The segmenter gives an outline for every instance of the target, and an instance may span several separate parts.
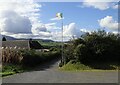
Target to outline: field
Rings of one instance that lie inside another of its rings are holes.
[[[39,43],[45,48],[58,47],[59,47],[63,44],[60,42],[44,42],[39,40]]]

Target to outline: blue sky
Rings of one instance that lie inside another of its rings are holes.
[[[83,0],[83,2],[36,2],[33,0],[24,0],[24,2],[21,0],[17,1],[19,0],[10,1],[4,0],[2,1],[7,1],[7,3],[5,2],[0,2],[0,31],[2,35],[5,35],[17,38],[25,38],[44,39],[48,39],[60,41],[61,39],[62,32],[61,29],[61,20],[56,19],[56,13],[63,13],[63,18],[64,16],[63,23],[63,29],[64,40],[69,40],[72,36],[79,37],[86,32],[96,31],[98,29],[106,30],[107,32],[110,31],[114,33],[117,33],[118,25],[118,6],[117,2],[96,2],[99,0],[92,0],[95,2],[91,2],[91,0]]]
[[[100,10],[90,7],[82,7],[82,2],[73,2],[75,3],[71,2],[73,3],[69,2],[48,2],[42,3],[43,5],[43,7],[41,9],[41,16],[40,20],[41,19],[43,23],[47,23],[56,22],[56,21],[51,21],[50,19],[54,17],[55,17],[56,13],[60,12],[63,13],[64,19],[65,17],[64,21],[64,25],[68,24],[73,22],[76,23],[78,28],[85,28],[89,30],[90,28],[90,30],[93,29],[91,30],[99,29],[101,28],[98,22],[98,20],[99,20],[107,16],[111,16],[115,19],[113,20],[117,20],[118,18],[118,9],[112,9],[104,10]],[[58,26],[60,26],[60,21],[57,21],[57,27]]]

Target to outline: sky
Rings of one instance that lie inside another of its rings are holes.
[[[25,1],[19,0],[20,1],[16,0],[9,1],[5,0],[7,1],[5,2],[0,2],[0,31],[2,35],[5,35],[17,38],[24,38],[43,39],[50,39],[56,41],[61,41],[62,31],[62,20],[63,22],[63,29],[64,41],[67,41],[73,37],[73,36],[77,38],[79,37],[86,32],[88,32],[97,31],[98,29],[105,30],[108,32],[110,32],[117,33],[118,25],[118,3],[116,2],[98,2],[98,0],[93,0],[93,2],[90,1],[92,0],[83,0],[83,2],[36,2],[32,0],[23,0]],[[56,18],[56,13],[62,13],[63,15],[63,19],[60,19]]]

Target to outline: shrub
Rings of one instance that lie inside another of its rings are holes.
[[[23,53],[23,57],[24,55],[22,62],[20,62],[24,65],[30,66],[34,66],[46,61],[53,60],[51,59],[58,58],[60,55],[60,53],[56,51],[48,52],[37,52],[33,50],[29,50],[31,51],[24,51]]]
[[[43,62],[51,60],[55,58],[59,58],[60,54],[61,55],[60,51],[56,51],[44,52],[38,51],[40,52],[33,50],[23,50],[11,49],[7,48],[9,49],[3,49],[2,52],[3,50],[2,55],[2,61],[3,63],[16,64],[26,66],[33,66],[38,65]]]
[[[60,52],[60,48],[54,47],[52,47],[48,50],[51,51],[56,51]]]
[[[81,62],[77,62],[73,60],[69,61],[68,63],[62,67],[61,66],[61,70],[72,71],[87,70],[91,70],[93,68],[90,68],[90,67],[80,63]]]
[[[90,60],[91,59],[87,59],[91,56],[92,59],[92,56],[90,54],[88,49],[86,45],[82,44],[80,44],[75,48],[74,53],[74,57],[75,57],[77,61],[84,62],[89,62]]]
[[[51,51],[53,52],[45,52],[39,53],[40,56],[45,58],[45,61],[50,60],[54,58],[56,58],[60,56],[59,52],[55,51]]]
[[[75,58],[73,52],[74,54],[74,48],[73,44],[68,44],[64,46],[63,52],[63,56],[64,60],[63,59],[63,64],[65,64],[71,60],[75,60],[73,59]]]
[[[78,46],[80,44],[85,44],[84,40],[80,38],[73,40],[73,43],[74,47]]]
[[[26,51],[22,52],[23,57],[24,56],[21,62],[22,65],[31,66],[33,66],[40,63],[42,60],[42,59],[39,55],[35,54],[35,51],[33,50],[29,50],[31,51]]]
[[[77,61],[84,63],[84,64],[89,63],[95,63],[102,62],[100,63],[109,62],[118,62],[118,61],[120,58],[120,39],[119,35],[118,35],[111,33],[107,33],[104,31],[100,31],[100,30],[97,32],[87,33],[83,35],[81,36],[83,37],[73,40],[72,44],[68,45],[65,49],[64,54],[67,59],[65,62],[69,62],[71,60],[75,59]]]

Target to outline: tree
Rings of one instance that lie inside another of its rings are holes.
[[[4,37],[3,36],[2,41],[6,41],[6,38]]]
[[[78,46],[80,44],[85,44],[84,40],[80,38],[73,40],[73,43],[74,47]]]
[[[99,30],[91,33],[87,33],[85,34],[80,38],[73,40],[70,46],[66,47],[65,48],[65,53],[63,54],[66,54],[67,59],[72,60],[73,60],[73,58],[80,62],[85,63],[83,64],[90,63],[95,63],[100,62],[98,63],[109,62],[115,62],[119,60],[120,58],[120,39],[119,35],[118,35],[111,33],[107,33],[103,30]],[[70,50],[71,49],[73,50]]]

